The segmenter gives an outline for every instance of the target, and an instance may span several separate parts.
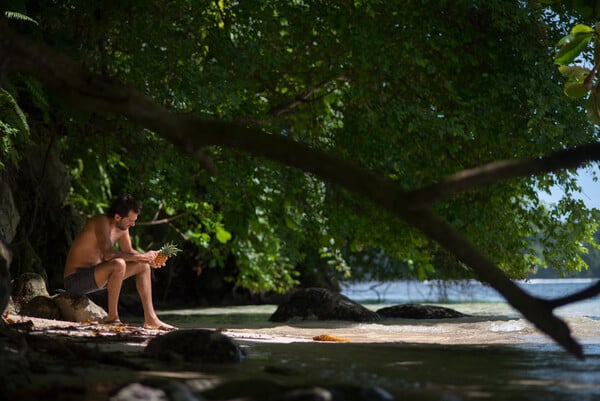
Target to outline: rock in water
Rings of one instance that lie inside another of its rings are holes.
[[[448,308],[439,306],[415,304],[403,304],[382,308],[376,311],[378,314],[386,318],[426,319],[434,319],[455,318],[464,317],[465,315],[455,310]]]
[[[323,288],[309,288],[297,290],[293,293],[288,301],[278,306],[277,310],[272,315],[269,320],[275,322],[284,322],[290,320],[300,319],[305,320],[337,320],[363,322],[370,322],[380,320],[380,316],[376,313],[342,295]]]
[[[237,343],[230,338],[217,331],[202,329],[187,329],[185,330],[179,330],[158,336],[151,340],[144,351],[147,356],[163,360],[181,360],[193,362],[222,363],[237,363],[243,361],[246,356],[245,352],[241,349]]]

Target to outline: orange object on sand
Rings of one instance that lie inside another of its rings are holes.
[[[321,341],[340,342],[350,342],[350,340],[346,338],[337,337],[329,334],[324,334],[313,337],[314,342],[315,341]]]

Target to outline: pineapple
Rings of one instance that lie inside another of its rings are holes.
[[[155,257],[155,262],[157,265],[161,265],[165,263],[168,258],[177,254],[182,251],[176,245],[171,242],[168,243],[163,245],[159,250],[159,254]]]

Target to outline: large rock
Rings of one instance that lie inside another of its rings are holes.
[[[426,319],[434,319],[457,318],[464,317],[465,315],[455,310],[448,308],[439,306],[415,304],[403,304],[382,308],[376,311],[378,314],[386,318]]]
[[[217,331],[202,329],[191,329],[187,330],[179,330],[158,336],[151,340],[144,351],[147,356],[158,359],[165,360],[181,360],[195,362],[220,363],[237,363],[243,361],[246,357],[245,353],[234,340]]]
[[[57,141],[51,140],[51,136],[47,129],[42,126],[38,126],[40,138],[34,146],[27,147],[27,159],[28,166],[33,177],[44,177],[36,187],[37,195],[41,197],[40,201],[47,210],[61,210],[70,188],[70,180],[68,172],[60,157],[61,149]]]
[[[66,292],[56,295],[53,299],[54,302],[58,307],[63,320],[76,322],[99,321],[107,317],[107,312],[84,295],[75,295]]]
[[[44,279],[40,275],[33,273],[25,273],[14,280],[12,286],[12,299],[14,302],[14,313],[35,317],[65,320],[75,322],[98,321],[104,319],[107,315],[106,311],[92,301],[85,295],[79,296],[64,292],[52,297],[48,293]]]
[[[342,295],[323,288],[309,288],[297,290],[293,293],[288,301],[278,306],[277,310],[273,313],[269,320],[275,322],[283,322],[291,320],[338,320],[362,322],[370,322],[380,320],[379,315],[359,304]]]
[[[10,268],[11,258],[11,254],[7,246],[0,240],[0,314],[3,314],[7,308],[9,303],[11,290]]]
[[[36,296],[24,305],[21,309],[20,314],[26,316],[55,320],[61,320],[61,314],[60,310],[56,304],[53,299],[45,296]]]
[[[20,221],[20,216],[15,204],[12,192],[7,179],[5,179],[5,174],[0,174],[0,239],[8,243],[12,242],[16,233],[17,227]]]
[[[38,296],[42,296],[49,297],[45,281],[41,275],[34,273],[25,273],[15,278],[12,284],[12,298],[16,306],[17,312],[20,312],[21,308],[27,304],[32,299]]]

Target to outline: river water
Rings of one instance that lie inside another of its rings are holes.
[[[343,294],[373,310],[398,303],[427,303],[449,307],[469,315],[458,319],[428,320],[390,319],[375,323],[329,322],[301,321],[282,324],[269,322],[268,318],[276,309],[276,305],[264,305],[223,308],[205,308],[160,312],[161,318],[182,328],[220,328],[247,348],[248,358],[243,364],[219,369],[230,378],[280,380],[287,384],[357,385],[375,386],[386,391],[398,400],[440,400],[447,401],[470,400],[600,400],[600,299],[594,299],[563,307],[555,312],[568,323],[575,338],[583,345],[585,356],[583,360],[573,357],[534,328],[491,289],[477,282],[467,281],[452,283],[402,281],[388,284],[364,283],[344,287]],[[595,280],[535,280],[519,283],[527,292],[544,297],[554,297],[568,294],[593,284]],[[350,340],[343,343],[325,343],[312,341],[312,337],[319,334],[330,334]],[[271,372],[289,372],[282,377]]]

